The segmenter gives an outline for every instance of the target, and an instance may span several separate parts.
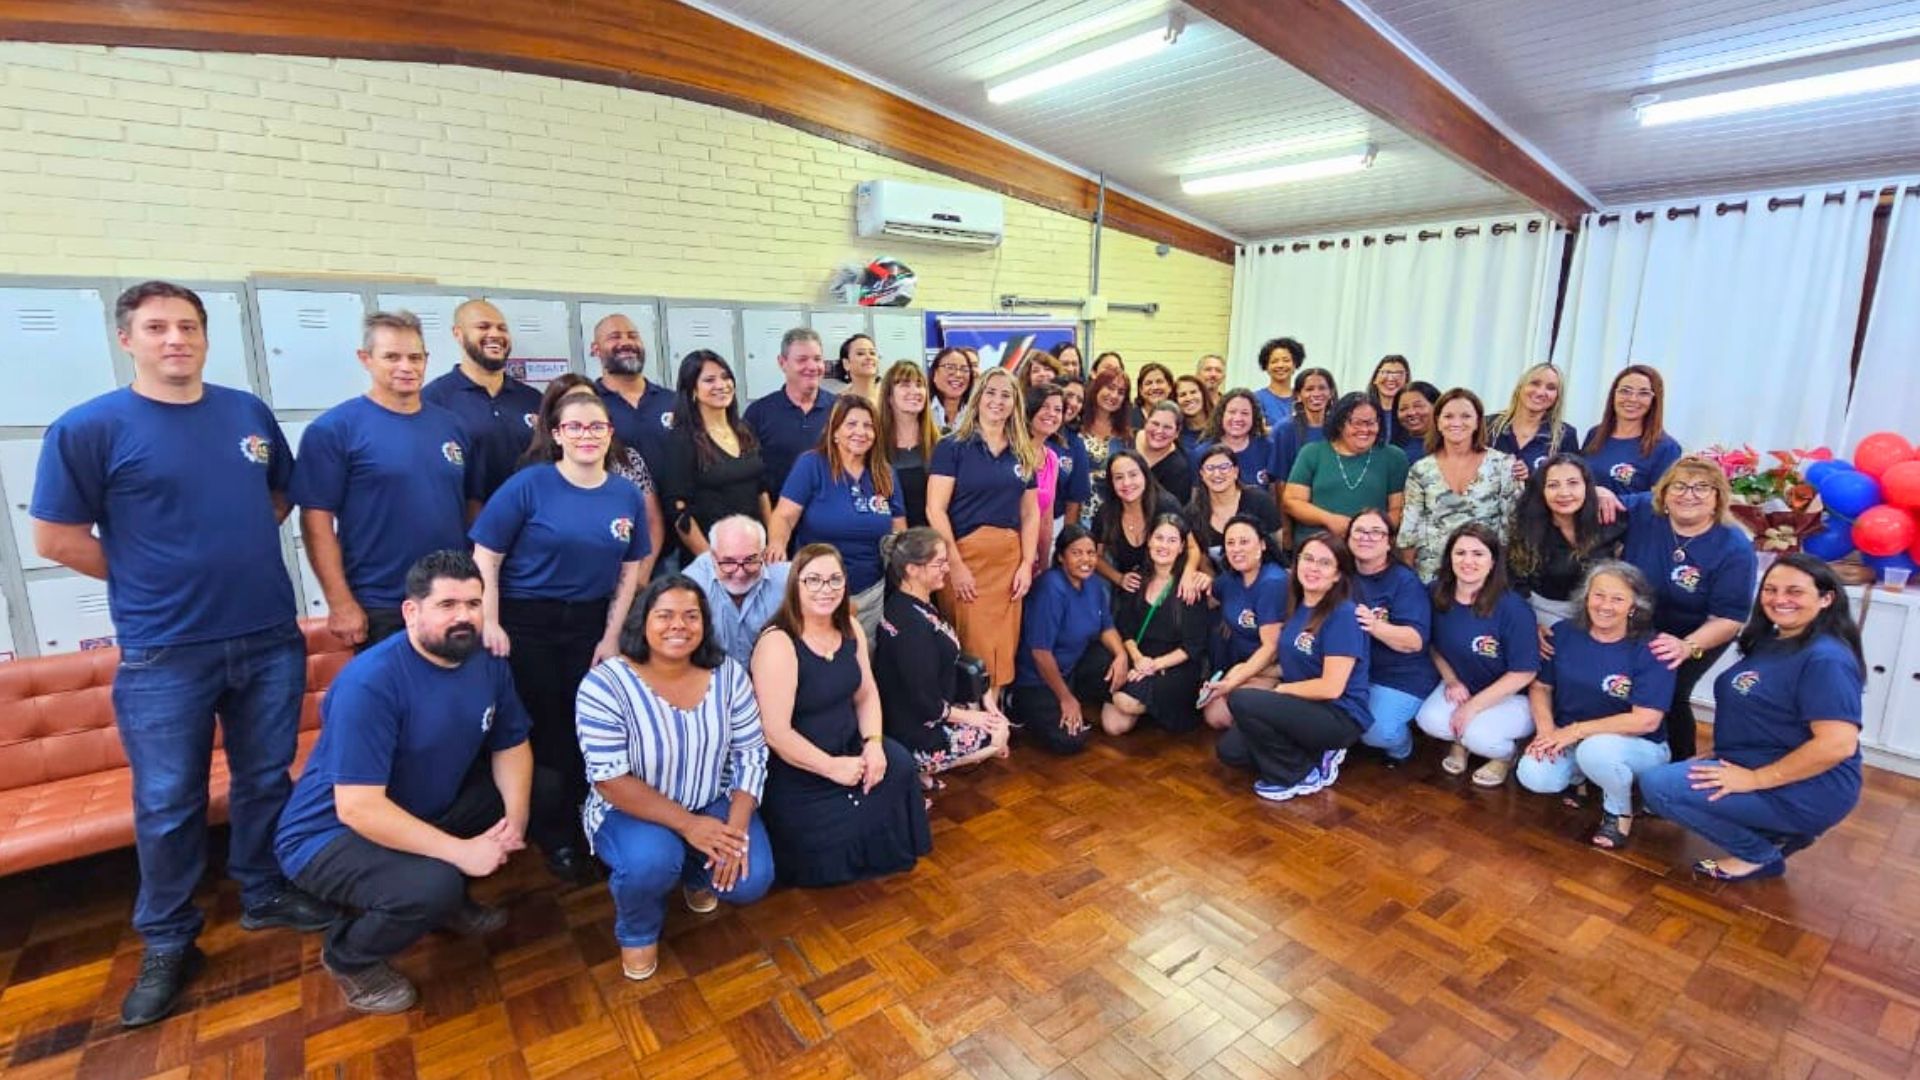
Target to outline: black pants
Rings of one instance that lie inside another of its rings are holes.
[[[1187,733],[1196,729],[1201,721],[1195,704],[1203,676],[1199,660],[1190,660],[1185,663],[1149,676],[1139,681],[1123,684],[1120,692],[1134,698],[1146,707],[1145,718],[1170,733]]]
[[[1231,691],[1227,700],[1233,723],[1216,745],[1217,756],[1226,766],[1253,771],[1262,781],[1287,786],[1298,784],[1320,761],[1325,752],[1349,748],[1359,740],[1362,730],[1349,716],[1330,703],[1303,699],[1269,690],[1244,688]]]
[[[363,652],[396,633],[404,633],[405,623],[400,608],[370,607],[362,604],[366,619],[366,636],[363,642],[356,647],[356,652]]]
[[[584,849],[586,840],[580,832],[579,813],[589,791],[576,728],[576,694],[590,666],[595,647],[605,632],[608,601],[576,602],[502,598],[499,617],[510,642],[509,663],[519,695],[533,721],[530,742],[537,766],[553,770],[561,780],[558,799],[535,800],[531,813],[541,832],[570,837],[561,847]]]
[[[1082,703],[1084,726],[1078,733],[1069,733],[1062,724],[1062,709],[1052,690],[1044,685],[1011,687],[1006,712],[1010,721],[1017,725],[1021,738],[1055,754],[1072,754],[1080,752],[1099,725],[1097,706],[1109,697],[1105,675],[1113,660],[1111,652],[1099,642],[1092,642],[1070,672],[1064,673],[1069,688]]]
[[[455,866],[440,859],[389,849],[350,831],[326,845],[297,875],[294,883],[305,892],[358,913],[333,925],[323,946],[323,957],[336,971],[361,971],[400,953],[455,913],[466,900],[466,878]],[[451,835],[467,839],[492,827],[504,814],[503,804],[490,773],[490,755],[483,755],[465,780],[452,806],[432,824]],[[557,777],[546,770],[536,769],[533,782],[535,798],[557,796]]]
[[[1704,675],[1731,645],[1725,644],[1705,652],[1699,660],[1689,659],[1676,670],[1674,696],[1667,715],[1667,737],[1671,760],[1677,762],[1692,758],[1697,752],[1697,723],[1691,701],[1691,692]]]

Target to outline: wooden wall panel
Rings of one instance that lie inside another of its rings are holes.
[[[158,0],[150,3],[100,3],[87,0],[0,0],[0,38],[80,44],[146,46],[459,64],[558,76],[693,99],[764,117],[968,181],[1012,197],[1091,220],[1097,200],[1096,183],[826,65],[674,0],[430,0],[401,6],[366,0]],[[1109,194],[1110,226],[1225,262],[1233,261],[1233,241],[1140,202]]]

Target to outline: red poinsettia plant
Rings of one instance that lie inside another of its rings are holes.
[[[1764,456],[1750,446],[1726,447],[1715,444],[1699,453],[1720,466],[1734,495],[1730,513],[1754,535],[1756,547],[1763,551],[1782,552],[1798,550],[1802,539],[1823,529],[1825,515],[1816,490],[1806,479],[1805,471],[1813,462],[1831,459],[1831,452],[1825,448],[1768,451]]]

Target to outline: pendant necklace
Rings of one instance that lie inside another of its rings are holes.
[[[1352,492],[1366,479],[1373,451],[1370,446],[1363,460],[1361,470],[1357,478],[1349,479],[1346,471],[1343,457],[1336,450],[1335,455],[1336,466],[1347,491]]]
[[[1669,531],[1675,545],[1671,554],[1673,561],[1677,564],[1684,563],[1688,556],[1688,547],[1693,541],[1698,540],[1699,536],[1690,537],[1683,542],[1669,519]]]

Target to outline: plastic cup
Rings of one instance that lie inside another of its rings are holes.
[[[1893,567],[1885,570],[1883,584],[1888,591],[1903,592],[1908,582],[1911,573],[1907,568]]]

